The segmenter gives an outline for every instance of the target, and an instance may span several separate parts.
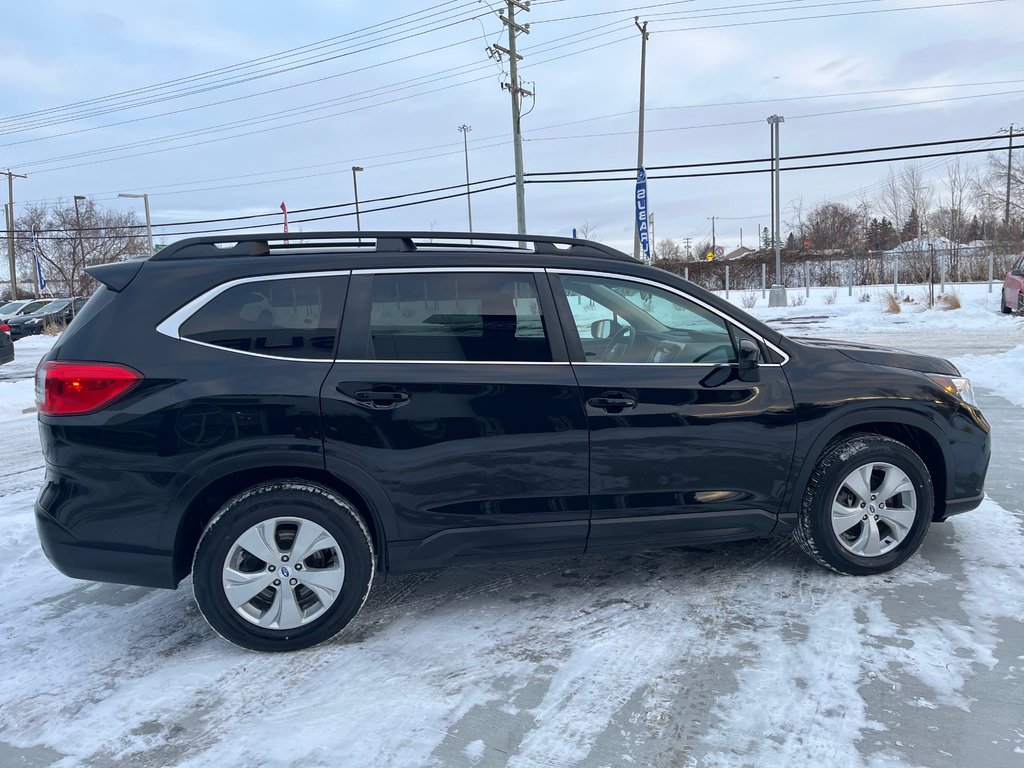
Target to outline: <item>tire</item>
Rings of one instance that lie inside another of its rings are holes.
[[[1000,310],[1002,314],[1010,314],[1012,310],[1005,302],[1005,292],[1001,291],[1000,294]]]
[[[329,489],[303,480],[269,482],[249,488],[226,502],[208,524],[198,544],[193,564],[193,587],[196,603],[207,622],[221,637],[241,647],[256,651],[290,651],[310,647],[328,640],[344,628],[358,612],[368,596],[375,569],[374,547],[364,522],[354,506]],[[303,553],[292,551],[302,545]]]
[[[1024,294],[1018,292],[1017,301],[1017,309],[1016,307],[1018,313],[1024,313]]]
[[[858,434],[833,442],[821,456],[808,482],[802,502],[795,537],[800,547],[821,565],[847,575],[868,575],[886,572],[899,566],[917,551],[928,529],[934,510],[934,491],[930,473],[921,458],[908,446],[890,438],[874,434]]]

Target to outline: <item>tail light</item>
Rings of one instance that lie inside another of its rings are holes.
[[[10,328],[8,324],[4,323],[0,323],[0,331],[5,332],[10,332]]]
[[[36,372],[35,396],[39,412],[44,415],[70,415],[91,413],[104,408],[136,386],[143,378],[142,374],[127,366],[105,363],[58,361],[48,361],[39,366]]]

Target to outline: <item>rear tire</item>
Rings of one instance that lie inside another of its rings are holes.
[[[795,537],[800,547],[819,564],[844,574],[867,575],[882,573],[898,567],[917,551],[928,529],[934,510],[934,494],[931,476],[924,462],[911,448],[891,438],[874,434],[856,434],[832,443],[821,456],[808,482],[802,503]]]
[[[211,627],[223,638],[246,649],[258,651],[290,651],[310,647],[330,639],[349,623],[367,599],[374,572],[375,556],[370,534],[355,507],[330,489],[307,481],[272,481],[249,488],[226,502],[206,527],[196,551],[193,567],[193,589],[198,608]]]
[[[1005,302],[1005,295],[1002,290],[1000,293],[1000,310],[1002,314],[1011,314],[1011,309]]]

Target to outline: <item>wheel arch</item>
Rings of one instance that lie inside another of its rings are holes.
[[[322,485],[348,499],[357,509],[371,535],[379,571],[385,574],[387,565],[387,542],[395,538],[395,534],[387,530],[381,510],[381,500],[377,493],[361,484],[314,467],[281,465],[265,466],[261,465],[228,471],[218,477],[198,476],[180,492],[178,505],[182,510],[174,539],[173,560],[173,571],[175,582],[179,582],[191,572],[193,557],[205,527],[225,502],[233,496],[248,488],[268,481],[294,479],[308,481]]]
[[[923,415],[904,410],[872,409],[845,415],[828,424],[814,439],[805,455],[792,487],[789,500],[785,507],[787,517],[795,521],[806,488],[817,461],[834,442],[858,433],[869,433],[883,435],[905,444],[917,453],[928,469],[933,479],[935,509],[932,520],[945,519],[946,500],[950,492],[949,484],[954,471],[951,450],[939,427]]]

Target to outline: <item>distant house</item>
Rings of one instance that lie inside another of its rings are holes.
[[[752,249],[741,246],[722,256],[718,261],[731,261],[744,258],[756,251]]]
[[[891,257],[913,254],[951,252],[959,252],[965,247],[961,245],[941,236],[928,238],[914,238],[884,252],[884,256]]]

